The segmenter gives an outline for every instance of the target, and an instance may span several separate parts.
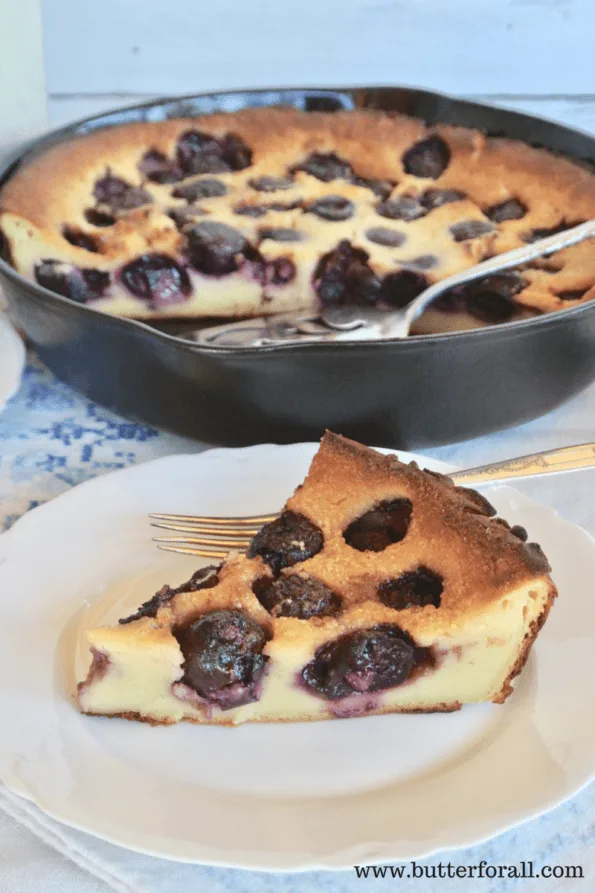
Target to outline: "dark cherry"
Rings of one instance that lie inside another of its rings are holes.
[[[303,240],[304,235],[298,231],[289,228],[277,227],[268,227],[260,230],[259,235],[261,240],[268,239],[275,241],[286,242],[298,242]]]
[[[188,256],[193,267],[201,272],[212,275],[223,275],[233,272],[239,268],[243,261],[243,254],[249,245],[242,234],[228,225],[211,221],[204,221],[188,228],[186,232],[188,239]]]
[[[467,507],[467,510],[476,512],[493,518],[496,514],[496,510],[492,504],[481,494],[473,489],[459,486],[456,489],[459,494],[472,504],[471,507]]]
[[[515,303],[507,296],[496,292],[482,291],[478,291],[467,295],[466,302],[466,306],[469,313],[476,318],[484,322],[495,324],[505,322],[512,318],[516,309]]]
[[[471,312],[471,308],[476,308],[478,313],[482,313],[481,307],[487,302],[485,295],[496,295],[495,304],[498,305],[500,296],[510,303],[510,298],[528,284],[516,271],[506,271],[448,291],[439,296],[433,303],[432,308],[442,310],[465,310]],[[479,295],[479,300],[473,300]]]
[[[325,182],[330,182],[336,179],[352,179],[353,172],[350,164],[333,153],[322,153],[314,152],[307,157],[305,161],[293,167],[290,172],[302,171],[307,173],[319,180]]]
[[[285,211],[294,210],[301,207],[301,202],[295,201],[286,203],[280,202],[276,202],[265,204],[250,204],[242,203],[233,208],[235,214],[257,218],[264,216],[270,211]]]
[[[185,176],[207,173],[217,173],[244,169],[251,164],[252,153],[241,137],[230,133],[220,139],[200,131],[191,130],[186,132],[179,138],[176,148],[176,161]]]
[[[179,230],[183,230],[184,227],[202,217],[205,216],[205,212],[197,206],[190,205],[169,209],[167,212],[168,216],[172,219]]]
[[[509,220],[518,220],[525,216],[527,212],[527,208],[517,198],[513,198],[488,208],[482,213],[495,223],[500,223]]]
[[[306,517],[293,511],[285,511],[278,518],[264,526],[251,541],[247,551],[248,557],[253,558],[259,555],[270,567],[277,576],[282,568],[291,566],[309,559],[321,551],[324,541],[322,531]]]
[[[365,234],[367,239],[372,242],[381,245],[391,247],[398,247],[406,241],[406,235],[395,230],[385,227],[373,227],[366,230]]]
[[[546,572],[550,572],[552,569],[550,564],[540,544],[533,542],[527,542],[526,547],[532,554],[533,560],[536,560]]]
[[[380,552],[392,544],[400,542],[406,536],[411,518],[412,510],[412,503],[406,498],[395,499],[382,501],[351,523],[345,530],[343,534],[346,543],[359,551],[369,551]]]
[[[520,270],[529,269],[535,269],[550,274],[554,274],[560,272],[563,264],[554,262],[552,259],[545,258],[538,258],[519,267]]]
[[[511,533],[523,542],[526,542],[528,538],[528,533],[526,529],[520,525],[515,525],[511,527]]]
[[[240,136],[232,133],[225,135],[221,141],[223,158],[229,166],[231,170],[235,171],[244,169],[250,166],[252,162],[252,151]]]
[[[200,590],[214,588],[219,582],[219,573],[221,566],[210,565],[196,570],[189,580],[182,584],[174,590],[175,594],[184,593],[188,593]]]
[[[376,210],[379,215],[389,219],[406,221],[410,222],[426,215],[428,211],[416,200],[406,196],[396,198],[388,199],[377,206]]]
[[[211,565],[200,569],[194,573],[188,581],[175,588],[165,585],[150,599],[141,605],[135,613],[125,618],[119,620],[119,624],[125,624],[144,617],[154,618],[161,607],[166,604],[175,596],[181,593],[213,588],[218,584],[220,566]]]
[[[119,624],[123,625],[135,621],[144,617],[154,618],[160,609],[172,599],[176,593],[170,586],[164,585],[157,593],[139,607],[137,611],[131,615],[119,620]]]
[[[113,225],[116,223],[116,219],[113,215],[91,208],[84,211],[85,220],[96,227],[108,227]]]
[[[425,277],[420,273],[410,270],[401,270],[384,276],[379,294],[379,300],[384,303],[392,307],[403,307],[407,305],[428,287],[428,283]]]
[[[257,248],[252,245],[247,243],[239,260],[247,277],[253,279],[261,285],[264,286],[271,281],[274,276],[273,262],[267,263]]]
[[[268,212],[271,206],[265,205],[239,204],[234,207],[234,213],[239,215],[257,218],[265,216]]]
[[[302,669],[302,678],[307,687],[328,700],[337,700],[354,693],[364,693],[378,691],[398,686],[407,680],[418,661],[424,658],[425,650],[417,648],[412,638],[398,626],[391,624],[380,624],[374,627],[349,633],[323,646],[316,651],[314,659]]]
[[[182,683],[190,687],[202,697],[215,703],[223,710],[229,709],[258,700],[258,682],[262,678],[268,658],[261,653],[268,638],[265,631],[249,617],[237,610],[219,610],[207,614],[190,623],[173,630],[184,656]]]
[[[320,581],[310,577],[303,577],[297,573],[281,577],[275,581],[268,577],[257,578],[252,585],[253,592],[265,609],[275,617],[281,616],[302,619],[308,619],[314,616],[330,616],[335,615],[340,611],[342,604],[341,598]]]
[[[291,202],[275,202],[270,204],[266,206],[268,210],[277,211],[287,211],[294,210],[302,208],[302,202],[298,200]]]
[[[231,169],[223,157],[222,147],[220,141],[212,135],[198,131],[188,131],[179,138],[176,149],[176,159],[180,167],[186,176],[195,174],[225,172]]]
[[[422,270],[428,270],[438,266],[439,260],[435,255],[422,255],[408,261],[401,261],[402,265],[411,268]]]
[[[394,187],[394,184],[390,182],[373,179],[366,179],[355,175],[351,177],[351,182],[355,185],[369,189],[377,196],[383,200],[387,199]]]
[[[445,204],[460,201],[466,198],[465,194],[457,190],[451,190],[429,189],[421,197],[421,203],[428,211],[440,207]]]
[[[403,167],[406,173],[421,178],[438,179],[447,167],[450,161],[451,154],[448,145],[441,137],[434,135],[413,145],[410,149],[405,152],[402,159]]]
[[[258,191],[268,193],[280,190],[286,190],[292,188],[294,185],[294,179],[286,177],[260,176],[260,177],[249,180],[249,186]]]
[[[78,270],[81,284],[76,283],[73,289],[72,297],[76,300],[86,301],[99,299],[103,296],[110,283],[110,273],[92,268]]]
[[[155,253],[143,255],[125,265],[120,272],[121,281],[132,294],[141,299],[151,303],[154,307],[159,308],[182,302],[187,298],[191,291],[191,284],[187,271],[167,255]]]
[[[485,289],[489,291],[509,296],[519,294],[529,283],[515,270],[504,271],[490,276],[471,284],[476,288],[481,290]]]
[[[449,313],[460,312],[466,310],[466,304],[464,290],[463,288],[456,288],[444,292],[432,302],[431,309]]]
[[[325,305],[361,304],[368,305],[376,302],[381,286],[381,281],[368,264],[369,254],[363,250],[353,247],[349,241],[343,239],[336,248],[322,257],[318,263],[313,276],[313,286],[321,302]]]
[[[176,182],[183,179],[183,174],[178,165],[161,152],[155,149],[151,149],[145,153],[138,165],[138,169],[149,181],[161,184],[167,184]]]
[[[439,608],[443,589],[443,577],[423,566],[415,570],[406,572],[394,579],[389,579],[378,586],[378,595],[381,602],[388,607],[398,610],[402,610],[412,606],[426,607],[430,605]]]
[[[474,239],[481,236],[494,232],[494,226],[490,222],[479,220],[465,220],[454,224],[449,227],[451,233],[456,243]]]
[[[280,257],[266,263],[264,277],[264,284],[280,286],[285,285],[292,281],[295,277],[296,271],[295,265],[290,258]]]
[[[355,209],[353,202],[343,196],[335,195],[329,195],[312,202],[307,209],[310,212],[325,220],[335,222],[347,220],[353,216]]]
[[[523,235],[523,240],[528,243],[534,242],[546,237],[560,233],[574,226],[578,225],[585,221],[577,221],[573,223],[569,223],[564,220],[561,223],[553,227],[535,228],[531,230]]]
[[[526,547],[529,551],[534,562],[545,572],[551,572],[552,568],[543,550],[539,544],[534,542],[527,542]]]
[[[493,275],[454,290],[441,296],[433,305],[438,309],[459,309],[464,310],[484,322],[496,324],[509,320],[515,312],[516,306],[512,298],[529,284],[515,271],[506,271]]]
[[[122,179],[114,176],[109,173],[95,182],[93,194],[99,204],[106,205],[115,210],[131,210],[152,203],[153,199],[150,193],[142,188],[133,186]]]
[[[61,262],[56,260],[42,260],[35,268],[35,278],[40,285],[56,293],[80,303],[84,303],[101,298],[104,294],[110,283],[109,273],[91,268],[87,269],[69,268]]]
[[[443,293],[432,302],[432,309],[444,312],[458,312],[466,310],[465,289],[462,287],[449,290]]]
[[[90,252],[99,253],[99,243],[96,237],[90,234],[84,232],[75,227],[65,225],[62,229],[62,235],[69,243],[76,247],[82,248]]]
[[[172,192],[173,197],[183,199],[190,203],[194,202],[201,199],[219,197],[226,195],[227,191],[226,185],[220,180],[210,178],[197,181],[177,187]]]
[[[304,110],[307,112],[334,112],[342,110],[344,106],[340,99],[334,96],[316,95],[305,96],[304,103]]]
[[[567,290],[557,293],[556,296],[562,300],[566,301],[570,301],[579,300],[586,294],[587,289],[581,289],[577,290]]]

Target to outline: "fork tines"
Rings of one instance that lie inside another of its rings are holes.
[[[193,536],[157,537],[152,539],[161,550],[212,558],[224,559],[230,551],[246,549],[252,538],[264,524],[275,519],[278,514],[246,517],[221,517],[191,516],[162,513],[150,513],[151,526],[162,529],[194,534]]]
[[[231,517],[193,516],[162,513],[150,513],[149,517],[153,519],[171,522],[182,522],[192,524],[211,524],[215,526],[228,526],[237,527],[246,525],[251,526],[257,525],[258,529],[265,523],[273,520],[278,517],[278,513],[265,515]]]

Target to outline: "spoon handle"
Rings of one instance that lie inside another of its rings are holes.
[[[225,347],[234,348],[263,347],[294,343],[380,340],[406,338],[415,319],[438,297],[447,290],[550,254],[595,236],[595,220],[591,220],[564,231],[491,258],[450,277],[443,279],[426,289],[405,310],[387,311],[359,307],[329,308],[318,311],[290,313],[226,323],[196,331],[191,339],[206,347]]]
[[[571,228],[505,253],[490,258],[461,272],[441,280],[428,288],[410,304],[404,315],[403,334],[407,334],[412,324],[428,305],[447,290],[531,261],[551,254],[595,236],[595,220],[590,220]]]
[[[595,467],[595,443],[586,443],[532,454],[453,473],[449,475],[458,484],[469,484],[492,483],[513,478],[524,478],[562,472],[579,470]]]

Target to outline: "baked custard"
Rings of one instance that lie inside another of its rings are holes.
[[[304,482],[289,499],[278,518],[260,529],[244,554],[230,555],[220,567],[200,568],[186,584],[173,588],[167,585],[117,626],[92,629],[87,636],[93,658],[86,678],[77,687],[81,712],[165,724],[181,722],[236,725],[248,721],[306,721],[385,713],[455,711],[465,704],[487,701],[502,703],[512,692],[512,681],[521,671],[557,593],[546,557],[523,528],[508,525],[478,492],[455,486],[451,479],[326,432]]]
[[[346,304],[404,307],[428,285],[492,256],[595,217],[595,175],[569,160],[509,139],[486,137],[481,131],[442,125],[431,127],[405,116],[374,111],[304,112],[289,108],[259,108],[186,119],[128,124],[98,130],[53,147],[21,166],[0,192],[0,237],[4,257],[21,273],[53,292],[108,313],[144,320],[198,320],[266,315]],[[595,296],[595,246],[588,240],[556,255],[447,293],[416,323],[413,334],[469,328],[520,319],[581,304]]]

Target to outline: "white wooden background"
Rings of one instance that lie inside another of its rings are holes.
[[[47,123],[42,43],[42,22],[40,0],[0,0],[0,149],[13,146],[45,127]]]
[[[50,124],[58,125],[81,116],[154,96],[230,87],[368,83],[425,86],[458,95],[483,98],[495,104],[534,112],[595,132],[595,0],[248,0],[42,0],[46,75]],[[26,4],[35,0],[0,0],[0,5]]]
[[[153,96],[229,87],[251,86],[368,83],[424,86],[534,112],[595,132],[595,0],[249,0],[23,0],[0,0],[0,145],[46,128],[44,101],[46,87],[50,125]],[[41,20],[45,55],[44,75]]]

